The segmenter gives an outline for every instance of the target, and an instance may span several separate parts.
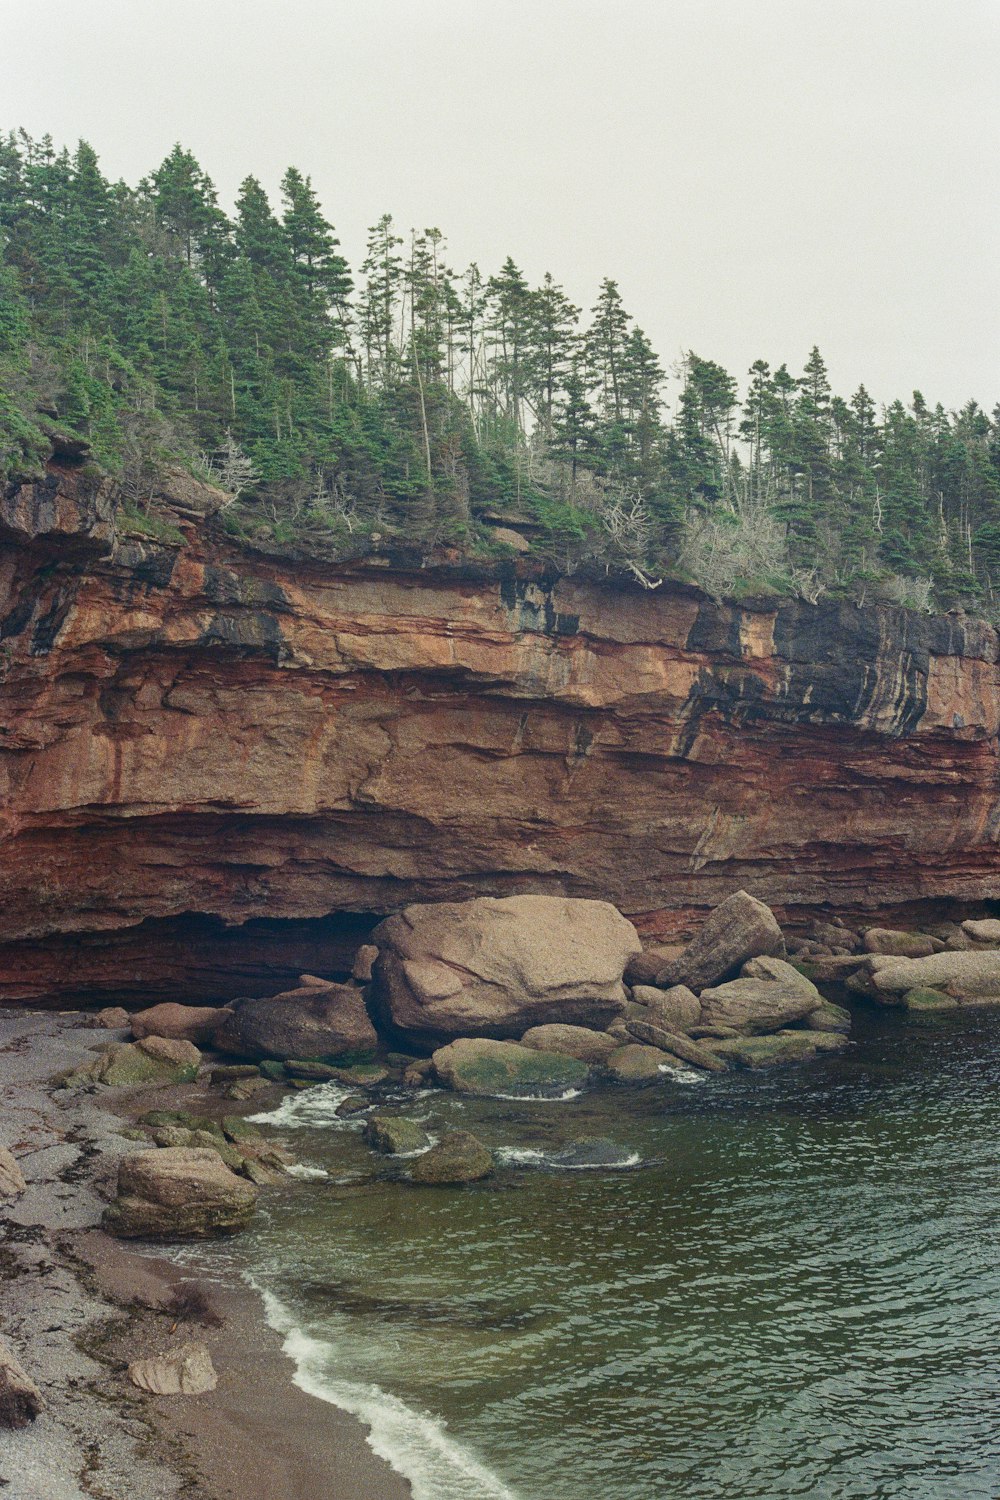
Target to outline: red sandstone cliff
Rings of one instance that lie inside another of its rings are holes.
[[[523,561],[500,571],[303,566],[247,554],[201,517],[214,498],[192,487],[172,503],[184,546],[119,534],[106,495],[88,496],[72,472],[54,472],[45,483],[10,491],[0,505],[0,774],[3,790],[0,926],[0,999],[70,1000],[86,994],[210,997],[279,989],[302,969],[337,969],[372,917],[408,902],[535,890],[610,899],[652,932],[676,929],[740,885],[786,913],[809,907],[886,913],[928,901],[982,902],[998,895],[997,733],[1000,714],[998,635],[981,622],[843,605],[717,606],[691,589],[534,578]]]

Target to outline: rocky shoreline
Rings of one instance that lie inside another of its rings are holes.
[[[1,1336],[39,1390],[45,1406],[35,1422],[0,1439],[0,1479],[10,1500],[239,1500],[405,1500],[410,1486],[367,1448],[363,1426],[344,1413],[297,1388],[280,1337],[267,1326],[259,1296],[241,1281],[214,1274],[209,1251],[202,1265],[184,1265],[131,1248],[99,1229],[120,1160],[137,1149],[116,1109],[126,1109],[124,1093],[110,1089],[99,1094],[52,1089],[51,1076],[92,1060],[96,1034],[90,1016],[0,1010],[0,1088],[3,1145],[13,1149],[26,1189],[0,1205],[0,1276],[3,1282]],[[143,1393],[128,1380],[127,1365],[193,1341],[206,1346],[219,1379],[216,1389],[193,1397]]]
[[[607,903],[532,896],[411,907],[380,925],[356,955],[350,977],[302,976],[295,990],[214,1007],[162,1004],[136,1012],[0,1012],[0,1276],[5,1281],[0,1346],[0,1425],[21,1428],[6,1441],[0,1472],[15,1500],[172,1500],[331,1500],[402,1500],[410,1486],[368,1449],[360,1423],[296,1388],[278,1335],[267,1328],[259,1299],[219,1253],[193,1251],[182,1264],[157,1254],[154,1246],[231,1236],[250,1222],[260,1194],[286,1191],[295,1161],[278,1137],[252,1122],[301,1090],[337,1086],[340,1116],[358,1118],[374,1172],[421,1189],[456,1189],[504,1173],[502,1158],[465,1129],[431,1139],[411,1115],[408,1104],[432,1086],[475,1097],[560,1098],[588,1089],[648,1088],[692,1069],[707,1075],[812,1061],[850,1046],[851,1001],[922,1011],[1000,1003],[1000,922],[986,918],[914,932],[875,927],[861,933],[835,920],[786,937],[768,908],[741,890],[726,898],[687,946],[643,946],[631,924]],[[607,1142],[580,1140],[565,1145],[567,1165],[612,1165]]]

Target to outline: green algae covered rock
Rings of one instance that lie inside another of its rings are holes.
[[[364,1132],[365,1141],[374,1150],[385,1155],[399,1155],[422,1151],[428,1144],[428,1137],[420,1126],[405,1117],[376,1114],[367,1121]]]
[[[804,1025],[806,1029],[811,1031],[847,1034],[851,1030],[852,1020],[851,1013],[846,1008],[825,1000],[820,1007],[805,1018]]]
[[[959,1002],[941,991],[929,988],[916,988],[904,994],[903,1003],[907,1011],[918,1012],[927,1012],[957,1009]]]
[[[809,1061],[821,1053],[836,1052],[849,1045],[846,1036],[840,1033],[813,1031],[798,1031],[784,1030],[771,1035],[741,1037],[715,1042],[711,1046],[719,1056],[736,1066],[749,1069],[760,1069],[790,1063]]]
[[[411,1173],[412,1182],[423,1185],[455,1185],[482,1180],[494,1171],[494,1159],[487,1147],[469,1132],[452,1132],[415,1161]]]
[[[458,1092],[476,1095],[539,1096],[556,1097],[570,1090],[582,1087],[589,1075],[588,1065],[577,1058],[522,1046],[516,1043],[480,1038],[461,1038],[436,1051],[433,1055],[435,1073],[442,1084]]]
[[[113,1087],[138,1087],[150,1084],[172,1084],[192,1082],[196,1079],[201,1060],[201,1052],[189,1041],[150,1036],[134,1043],[113,1044],[64,1078],[64,1086],[68,1088],[97,1084]]]

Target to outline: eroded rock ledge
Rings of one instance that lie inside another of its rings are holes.
[[[600,898],[618,905],[645,933],[679,933],[741,885],[792,921],[807,910],[897,917],[933,903],[985,904],[998,895],[997,740],[1000,706],[997,632],[982,622],[835,603],[719,606],[692,589],[547,578],[525,560],[490,568],[362,565],[332,570],[242,552],[204,515],[218,503],[187,488],[163,513],[177,530],[169,541],[121,533],[105,491],[88,492],[77,472],[54,470],[46,482],[9,491],[0,504],[0,622],[3,714],[0,999],[56,1003],[89,995],[199,999],[280,990],[294,971],[334,971],[377,917],[411,902],[533,892]]]

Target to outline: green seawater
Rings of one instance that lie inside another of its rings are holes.
[[[827,1500],[993,1500],[1000,1494],[1000,1013],[984,1011],[910,1018],[860,1012],[851,1049],[841,1057],[764,1074],[670,1075],[647,1089],[592,1092],[564,1102],[465,1101],[438,1091],[398,1099],[433,1134],[462,1127],[513,1154],[495,1181],[463,1189],[419,1189],[386,1179],[359,1134],[332,1116],[339,1090],[308,1090],[266,1127],[284,1135],[302,1161],[326,1173],[274,1194],[237,1253],[277,1300],[311,1385],[376,1421],[375,1439],[414,1480],[418,1500],[701,1500],[769,1500],[790,1495]],[[545,1165],[552,1152],[581,1136],[609,1138],[635,1166],[568,1171]],[[390,1425],[379,1437],[379,1401]]]

